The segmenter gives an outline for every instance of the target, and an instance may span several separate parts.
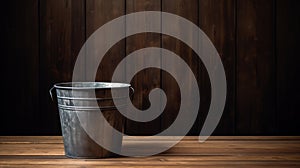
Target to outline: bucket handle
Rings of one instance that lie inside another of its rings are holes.
[[[134,88],[130,86],[129,88],[131,92],[130,95],[131,101],[133,99],[134,93],[135,92]]]
[[[50,96],[53,102],[53,96],[52,92],[55,87],[53,86],[49,91]]]

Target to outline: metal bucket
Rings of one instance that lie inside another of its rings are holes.
[[[88,124],[91,119],[92,114],[101,109],[102,114],[110,125],[119,131],[123,133],[124,121],[124,116],[120,114],[114,104],[111,92],[113,91],[117,97],[114,101],[118,101],[123,106],[117,108],[126,108],[127,102],[130,97],[128,94],[131,88],[132,95],[134,91],[130,84],[120,83],[92,82],[72,82],[68,83],[61,83],[55,84],[53,88],[50,89],[50,94],[52,98],[52,89],[56,89],[57,100],[60,118],[65,151],[65,155],[72,158],[103,158],[116,156],[116,154],[106,150],[92,140],[83,128],[81,124]],[[114,147],[114,149],[120,151],[122,144],[122,137],[113,135],[113,133],[108,130],[100,123],[100,128],[95,128],[95,131],[102,130],[99,137],[107,143]],[[77,113],[80,113],[86,116],[84,122],[86,123],[80,123]]]

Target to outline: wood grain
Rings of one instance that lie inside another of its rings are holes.
[[[109,1],[105,0],[86,0],[86,34],[88,38],[98,29],[106,23],[112,20],[125,14],[125,0],[113,0]],[[86,81],[111,81],[112,76],[115,69],[119,62],[124,58],[125,54],[125,40],[122,40],[117,43],[111,48],[109,50],[105,55],[100,64],[101,65],[96,65],[95,60],[96,59],[94,55],[86,55]],[[93,48],[95,51],[100,46],[96,46],[96,43],[90,42],[90,46],[94,45]],[[96,76],[94,78],[92,70],[94,69],[98,69]],[[101,41],[109,41],[109,37],[102,37]],[[124,28],[121,33],[125,35],[125,22],[124,24]],[[125,66],[124,69],[125,71]],[[125,79],[124,75],[123,76]]]
[[[1,75],[2,81],[0,85],[2,89],[1,94],[3,98],[0,104],[2,109],[0,120],[0,131],[2,135],[12,135],[16,133],[20,135],[25,134],[36,134],[36,125],[39,101],[38,95],[39,95],[38,87],[39,83],[39,68],[38,64],[39,60],[39,35],[38,0],[21,1],[13,0],[9,1],[3,2],[1,6],[0,18],[2,23],[0,29],[1,38],[0,42],[1,56],[2,60],[0,64]]]
[[[251,136],[245,137],[212,137],[204,143],[198,143],[198,137],[186,137],[173,147],[167,151],[154,156],[144,157],[126,157],[99,159],[68,159],[64,155],[62,138],[58,136],[54,137],[38,137],[40,136],[24,137],[0,137],[0,167],[53,167],[57,166],[64,167],[116,167],[120,166],[125,167],[149,167],[153,166],[160,167],[224,167],[239,167],[243,164],[243,167],[300,167],[300,137],[255,137]],[[135,147],[136,150],[140,150],[142,146],[149,144],[163,145],[165,142],[170,142],[178,137],[154,137],[149,141],[143,141],[140,136],[134,137],[124,137],[123,143],[124,147]]]
[[[279,134],[299,134],[300,130],[298,128],[300,117],[300,113],[297,111],[300,98],[300,93],[298,89],[294,89],[300,85],[298,65],[300,61],[298,51],[299,46],[300,42],[300,35],[299,31],[300,27],[300,14],[298,6],[299,6],[299,1],[293,0],[288,0],[284,1],[276,0],[276,39],[277,69],[277,130]]]
[[[221,119],[219,124],[214,133],[218,135],[233,135],[235,131],[235,85],[236,87],[235,78],[236,73],[235,70],[235,64],[236,60],[235,55],[235,41],[236,43],[235,34],[236,36],[235,28],[236,24],[235,17],[235,0],[220,1],[216,0],[199,0],[199,26],[206,34],[210,39],[216,48],[219,54],[223,64],[225,70],[227,86],[227,90],[226,105]],[[202,125],[206,117],[210,104],[211,94],[210,89],[210,84],[208,76],[206,69],[203,64],[200,64],[200,68],[199,78],[201,99],[200,100],[200,115],[197,121],[198,125]]]
[[[173,73],[179,74],[182,81],[187,81],[184,86],[183,90],[179,90],[179,87],[176,80],[168,73],[162,70],[162,77],[161,81],[162,85],[162,89],[164,90],[167,97],[167,103],[161,118],[161,122],[162,130],[166,129],[173,123],[176,118],[180,108],[180,102],[185,100],[181,100],[180,92],[186,92],[191,94],[195,91],[191,89],[191,82],[192,76],[187,74],[187,73],[176,67],[175,63],[162,57],[162,67],[169,65],[174,65]],[[179,40],[167,35],[162,35],[162,47],[168,50],[173,52],[179,56],[187,63],[197,79],[198,73],[198,67],[199,61],[195,52],[185,44]],[[189,3],[183,0],[162,0],[162,11],[167,12],[178,15],[187,19],[197,25],[198,23],[198,1],[196,0],[189,1]],[[179,26],[178,20],[172,20],[174,27]],[[185,30],[181,27],[178,33],[180,34]],[[193,37],[193,34],[190,36]],[[189,103],[193,102],[186,102]],[[161,21],[164,22],[164,20]]]
[[[160,70],[155,68],[148,68],[136,74],[134,78],[131,81],[132,86],[134,87],[135,91],[132,103],[140,110],[145,110],[150,107],[150,103],[148,97],[151,90],[155,88],[160,88],[160,81],[161,77]],[[126,56],[133,52],[137,50],[149,47],[161,47],[161,38],[160,34],[148,33],[142,33],[126,38]],[[126,133],[130,135],[149,135],[159,133],[161,129],[160,124],[160,116],[154,120],[150,122],[135,122],[128,119],[126,125]],[[160,0],[126,0],[126,12],[127,14],[135,12],[144,11],[160,11],[161,7]],[[126,71],[129,71],[129,69],[137,64],[144,65],[144,58],[146,54],[141,56],[133,62],[126,64]],[[160,64],[161,60],[152,60]],[[125,25],[129,27],[133,25],[131,25]],[[146,19],[144,23],[146,25]]]
[[[85,22],[84,17],[84,0],[46,0],[40,2],[40,37],[39,76],[40,78],[38,87],[40,100],[39,105],[38,121],[37,123],[40,135],[43,131],[49,134],[56,134],[60,133],[59,114],[58,115],[57,105],[50,98],[48,90],[52,87],[54,83],[65,82],[70,82],[72,78],[73,67],[77,57],[77,54],[85,40],[85,31],[81,24]]]
[[[266,135],[275,133],[275,93],[275,57],[273,41],[274,37],[273,0],[260,1],[258,0],[238,0],[237,4],[237,83],[236,104],[237,102],[236,111],[236,133],[242,135],[250,135],[248,134],[257,135],[262,134]]]
[[[128,13],[146,10],[166,11],[183,16],[199,26],[209,37],[218,50],[224,65],[228,84],[228,94],[224,114],[215,132],[216,135],[299,135],[298,123],[299,117],[297,105],[300,99],[298,87],[300,83],[297,70],[299,59],[297,52],[299,41],[299,0],[229,0],[225,1],[209,0],[194,0],[190,1],[178,0],[114,0],[110,1],[102,0],[32,0],[24,1],[11,0],[2,3],[0,14],[2,24],[0,28],[1,38],[0,43],[2,60],[0,68],[2,74],[1,93],[5,100],[1,102],[0,135],[60,135],[59,117],[56,104],[50,100],[48,91],[54,83],[67,81],[71,80],[73,67],[78,53],[82,45],[91,34],[100,27],[113,19]],[[183,43],[171,37],[152,34],[139,34],[120,41],[113,46],[107,53],[99,67],[95,63],[95,58],[84,59],[80,73],[84,76],[91,73],[86,67],[98,68],[97,81],[110,81],[115,67],[126,55],[135,50],[148,46],[163,47],[181,55],[190,66],[197,78],[201,93],[200,112],[190,134],[197,135],[201,129],[210,103],[210,85],[205,67],[193,52]],[[127,133],[142,135],[153,134],[167,128],[176,118],[180,100],[179,89],[174,79],[168,73],[155,69],[148,69],[136,75],[132,82],[137,91],[134,101],[136,107],[143,109],[149,107],[148,94],[153,87],[161,87],[166,91],[169,101],[162,117],[147,124],[135,123],[129,120]],[[94,80],[94,78],[82,78],[82,80]],[[181,78],[189,78],[183,74]],[[124,34],[126,28],[124,23]]]

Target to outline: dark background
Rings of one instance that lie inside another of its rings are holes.
[[[300,23],[299,0],[294,0],[11,0],[1,2],[1,96],[0,135],[55,135],[60,134],[60,128],[58,111],[55,103],[51,101],[48,91],[55,83],[67,81],[71,81],[73,66],[80,48],[88,37],[99,27],[109,21],[119,16],[137,11],[152,10],[170,12],[184,17],[198,25],[210,38],[218,50],[226,71],[228,90],[226,106],[220,123],[215,131],[214,135],[300,135],[300,112],[298,106],[300,98],[299,65]],[[105,74],[98,73],[96,81],[109,81],[116,65],[128,54],[138,49],[151,46],[162,47],[170,50],[181,56],[189,65],[197,77],[201,95],[201,104],[198,117],[189,135],[197,135],[205,119],[210,103],[210,85],[206,70],[194,52],[184,44],[174,38],[158,34],[144,33],[129,37],[116,44],[106,55],[103,63],[99,66],[99,70],[105,69]],[[133,101],[137,108],[144,109],[149,108],[148,94],[151,89],[157,87],[164,89],[168,98],[167,106],[163,114],[158,118],[151,122],[144,124],[127,120],[125,129],[126,133],[134,135],[150,135],[161,131],[169,126],[174,120],[178,111],[180,99],[178,87],[174,79],[167,73],[158,69],[148,69],[137,74],[131,83],[137,91]],[[187,86],[186,91],[191,92]]]

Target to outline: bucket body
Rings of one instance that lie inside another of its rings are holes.
[[[92,123],[91,121],[95,119],[95,113],[99,112],[99,109],[108,123],[120,132],[123,132],[124,123],[125,119],[123,115],[119,113],[113,101],[118,101],[121,106],[120,108],[126,109],[126,106],[129,100],[129,89],[131,88],[129,84],[98,82],[77,82],[75,83],[63,83],[55,84],[54,87],[56,90],[57,99],[61,125],[65,152],[66,156],[73,158],[103,158],[116,156],[117,155],[103,148],[99,145],[87,134],[82,125]],[[109,145],[117,151],[121,151],[122,143],[122,137],[113,134],[113,132],[106,128],[102,121],[96,121],[100,123],[95,126],[92,125],[93,133],[96,137],[101,138],[104,143]],[[112,99],[112,91],[114,92],[115,100]],[[79,113],[81,120],[77,117]]]

